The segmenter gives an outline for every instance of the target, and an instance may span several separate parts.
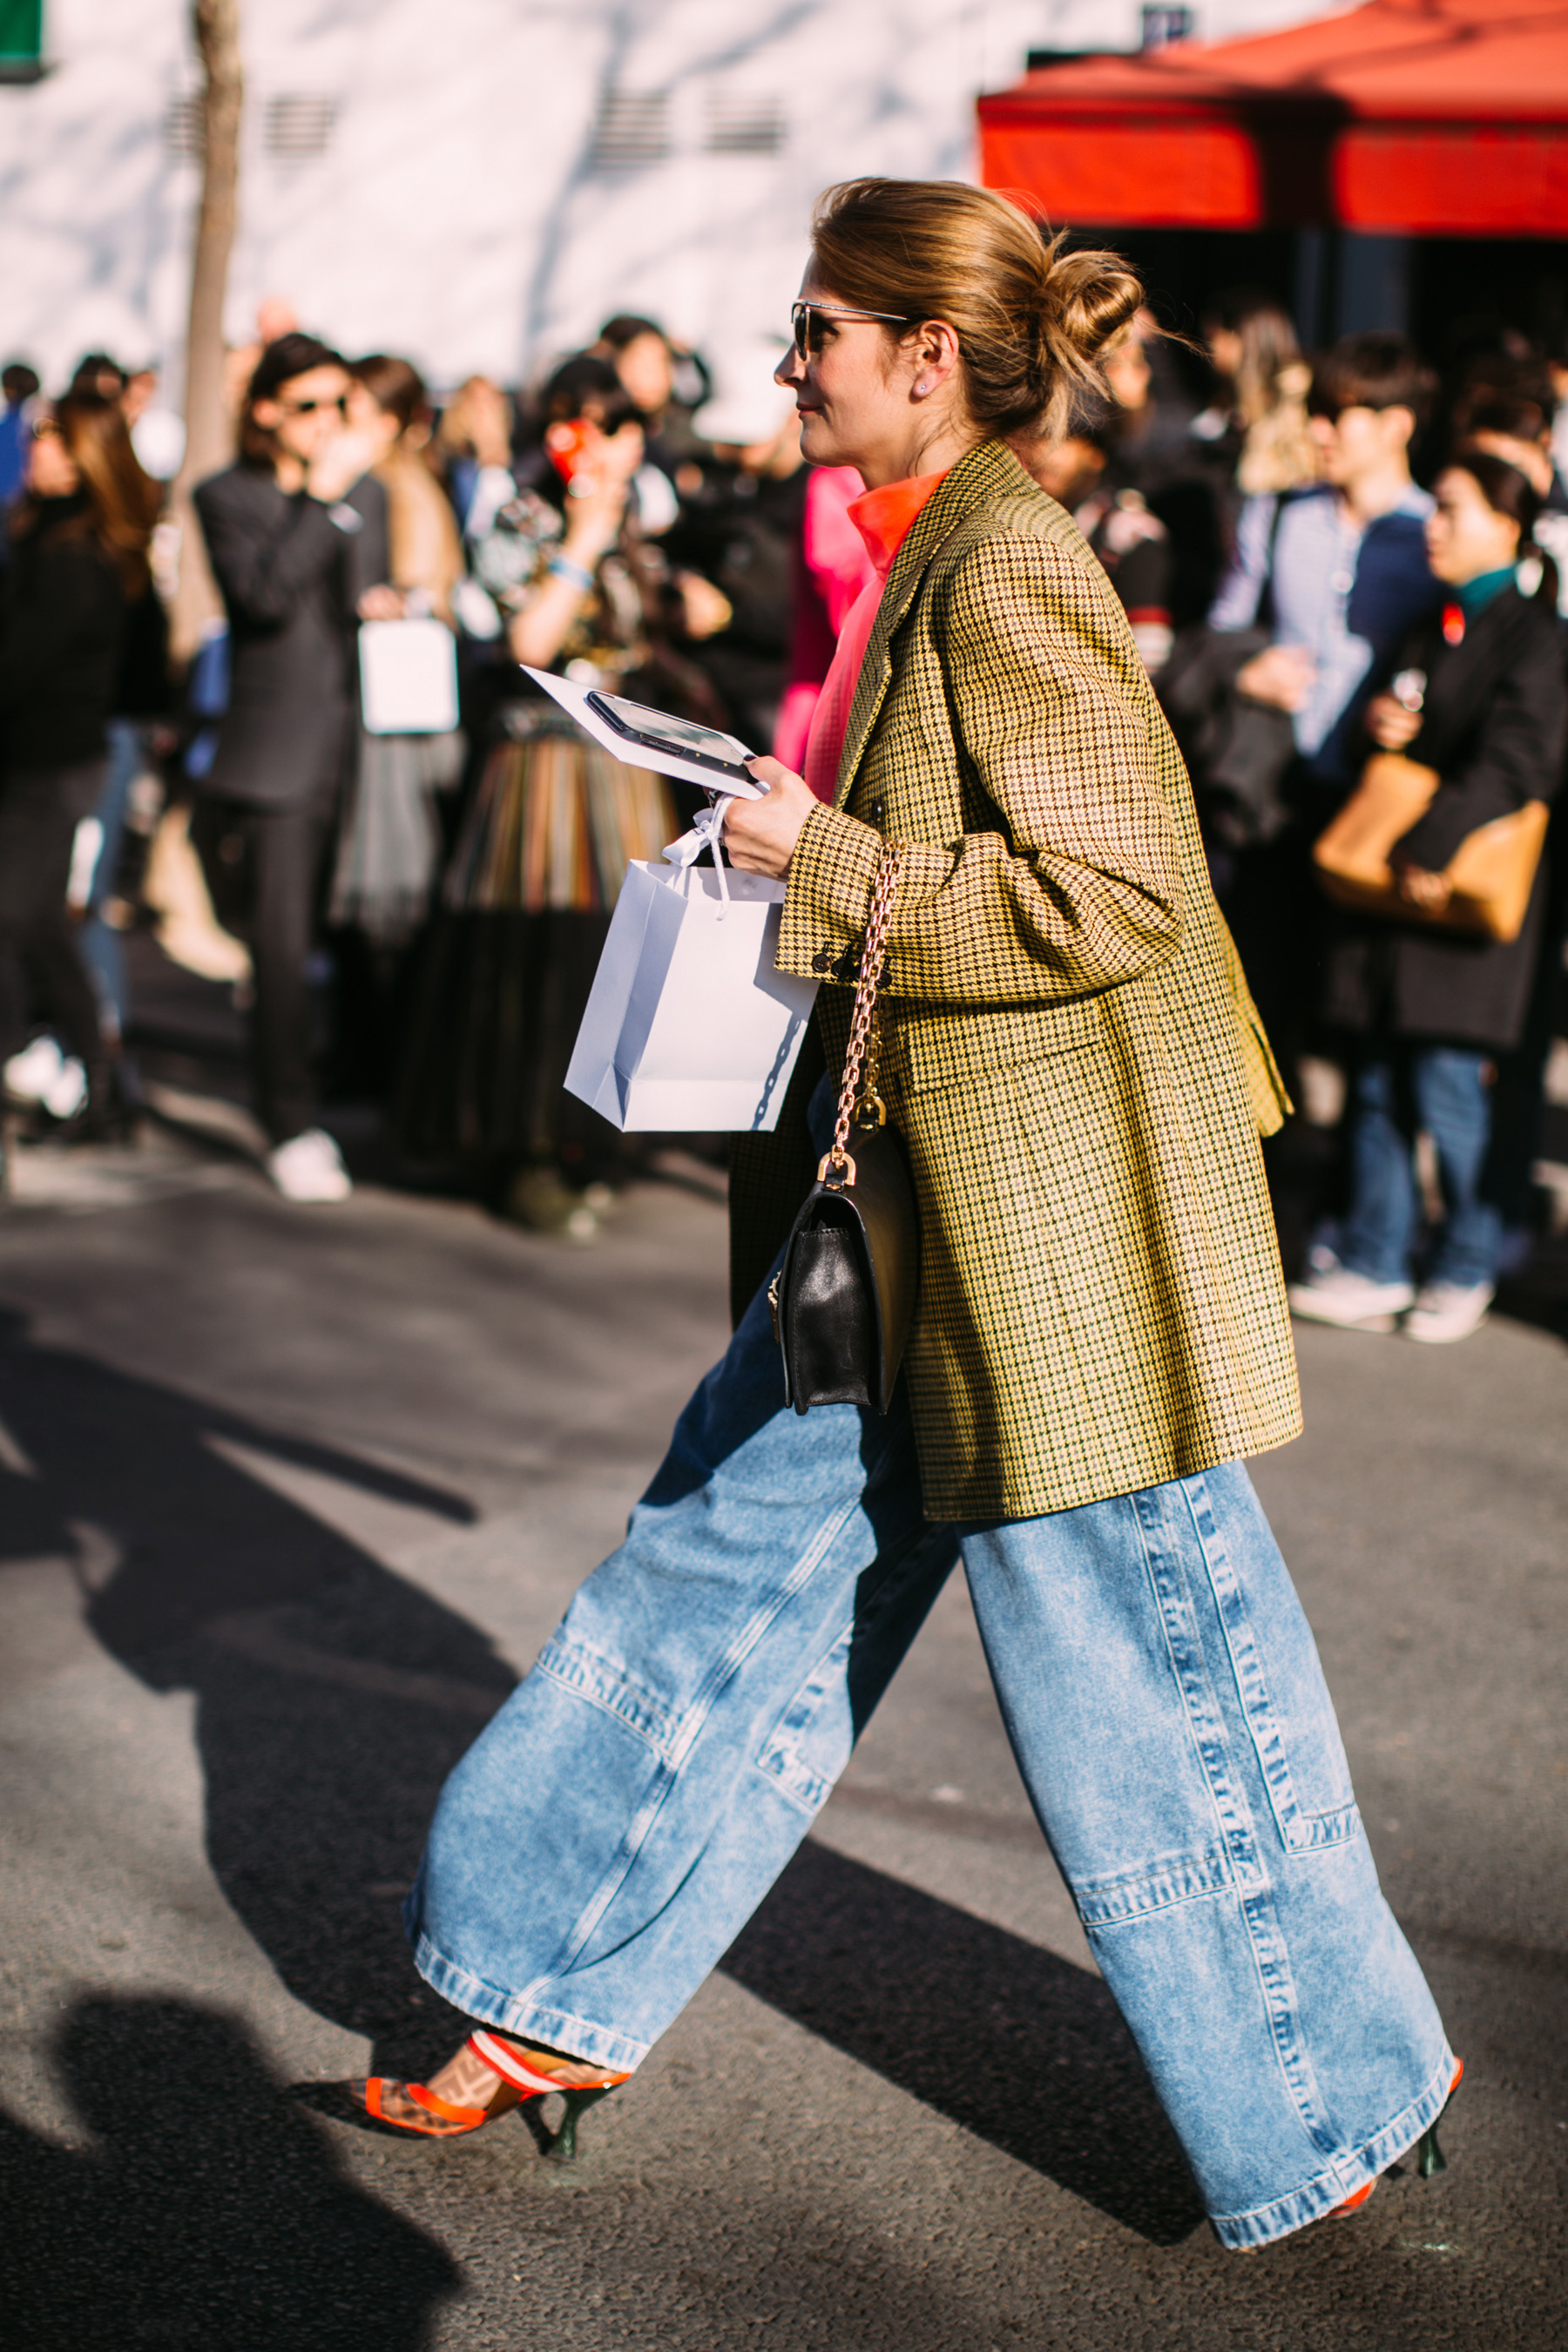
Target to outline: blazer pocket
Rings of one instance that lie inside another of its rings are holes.
[[[975,1010],[899,1018],[888,1057],[889,1069],[910,1097],[979,1084],[997,1074],[1095,1046],[1101,1041],[1100,1000],[1091,997],[1049,1006]]]

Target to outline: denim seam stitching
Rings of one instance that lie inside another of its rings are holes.
[[[766,1737],[752,1766],[775,1784],[781,1794],[810,1813],[819,1810],[833,1784],[805,1764],[803,1753],[805,1739],[817,1720],[832,1685],[831,1665],[842,1651],[847,1662],[858,1620],[854,1614],[813,1666]]]
[[[850,1656],[857,1631],[869,1637],[880,1622],[894,1598],[926,1555],[931,1532],[884,1568],[863,1603],[859,1597],[845,1626],[814,1665],[766,1737],[752,1766],[775,1784],[778,1793],[811,1815],[820,1811],[837,1782],[805,1763],[803,1752],[806,1738],[818,1718],[834,1680],[826,1672],[841,1651]]]
[[[1176,1580],[1162,1567],[1152,1548],[1142,1497],[1133,1497],[1133,1515],[1173,1677],[1234,1885],[1245,1885],[1244,1867],[1249,1874],[1257,1870],[1257,1844],[1248,1811],[1228,1769],[1228,1747],[1195,1619]]]
[[[1092,1886],[1077,1894],[1079,1915],[1086,1927],[1113,1928],[1194,1901],[1205,1900],[1231,1892],[1234,1883],[1224,1847],[1215,1847],[1205,1853],[1169,1858],[1185,1865],[1183,1874],[1193,1882],[1149,1900],[1137,1901],[1137,1889],[1173,1880],[1179,1874],[1171,1869],[1136,1873]],[[1100,1908],[1110,1897],[1131,1898],[1131,1907],[1110,1911]],[[1091,1918],[1087,1915],[1092,1910],[1100,1915]]]
[[[1261,1868],[1256,1885],[1238,1888],[1241,1913],[1251,1947],[1278,2061],[1292,2103],[1310,2141],[1331,2158],[1335,2148],[1320,2085],[1307,2052],[1300,2013],[1300,2000],[1274,1912],[1271,1883]],[[1204,1521],[1214,1524],[1206,1478],[1200,1472],[1178,1481],[1203,1561],[1229,1656],[1230,1645],[1204,1533]]]
[[[1167,1646],[1231,1864],[1239,1914],[1247,1934],[1272,2043],[1290,2098],[1311,2141],[1331,2154],[1331,2140],[1308,2110],[1307,2090],[1318,2091],[1301,2046],[1296,1991],[1272,1913],[1270,1889],[1250,1808],[1235,1776],[1234,1759],[1179,1557],[1173,1549],[1163,1574],[1149,1541],[1152,1498],[1134,1497],[1134,1508],[1148,1570],[1165,1630]],[[1202,1550],[1192,1492],[1196,1487],[1207,1508],[1206,1486],[1200,1474],[1177,1481]],[[1174,1636],[1181,1633],[1183,1615],[1191,1619],[1190,1638],[1196,1658],[1183,1674]],[[1205,1693],[1212,1714],[1213,1741],[1205,1740],[1196,1702]]]
[[[1200,1554],[1203,1559],[1238,1699],[1282,1843],[1292,1852],[1292,1823],[1304,1819],[1251,1626],[1242,1608],[1239,1586],[1208,1507],[1205,1487],[1201,1518],[1190,1491],[1185,1497]],[[1247,1664],[1238,1651],[1233,1617],[1246,1633]],[[1259,1717],[1267,1718],[1271,1735],[1266,1742],[1260,1732]]]
[[[587,1904],[547,1976],[537,1981],[547,1981],[574,1964],[629,1874],[718,1696],[782,1610],[806,1583],[858,1506],[862,1496],[858,1489],[827,1518],[765,1606],[758,1608],[700,1685],[672,1741],[670,1757],[660,1759],[647,1797],[629,1824],[620,1850]]]
[[[647,1724],[578,1675],[563,1671],[558,1659],[570,1658],[587,1660],[607,1670],[621,1685],[647,1704],[647,1717],[668,1717],[668,1709],[661,1707],[653,1694],[636,1683],[616,1661],[584,1643],[552,1639],[536,1661],[536,1671],[604,1713],[644,1740],[662,1759],[668,1759],[668,1733],[657,1736]]]

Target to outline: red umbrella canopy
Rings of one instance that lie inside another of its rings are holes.
[[[1051,219],[1108,226],[1242,228],[1338,225],[1368,231],[1514,236],[1568,235],[1568,5],[1549,0],[1372,0],[1351,13],[1253,39],[1216,45],[1184,44],[1143,56],[1088,58],[1035,70],[1014,89],[979,100],[983,177],[986,184],[1027,195]]]

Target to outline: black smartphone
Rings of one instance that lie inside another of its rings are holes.
[[[744,763],[754,756],[733,736],[699,723],[683,720],[595,688],[585,696],[585,705],[629,743],[673,755],[756,790],[758,782]]]

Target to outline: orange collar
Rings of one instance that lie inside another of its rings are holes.
[[[847,511],[864,542],[879,583],[884,583],[901,545],[917,517],[952,469],[902,479],[866,492],[848,505]]]

